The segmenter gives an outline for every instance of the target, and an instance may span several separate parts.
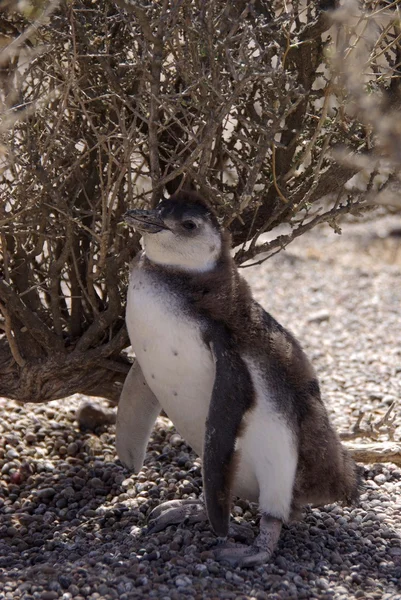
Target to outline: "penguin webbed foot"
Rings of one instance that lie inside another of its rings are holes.
[[[276,547],[280,535],[282,523],[281,520],[266,515],[262,515],[260,523],[260,533],[252,545],[234,544],[227,543],[215,549],[214,554],[216,560],[227,562],[233,566],[248,567],[260,566],[266,563],[271,557]]]
[[[207,521],[208,518],[205,506],[202,500],[192,499],[184,499],[182,500],[174,500],[165,502],[154,508],[151,512],[148,518],[148,525],[146,531],[147,535],[159,532],[171,525],[178,525],[184,523],[192,524]],[[244,542],[247,544],[252,544],[254,536],[253,531],[250,524],[231,522],[229,526],[229,536],[240,542]]]
[[[185,522],[192,524],[199,522],[206,521],[207,516],[203,501],[194,499],[185,499],[183,500],[174,500],[165,502],[153,509],[148,518],[148,523],[147,534],[151,534],[159,532],[163,530],[170,525],[177,525]]]

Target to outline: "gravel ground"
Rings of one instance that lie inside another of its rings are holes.
[[[392,464],[365,466],[365,489],[359,507],[345,508],[335,505],[306,511],[304,521],[284,528],[277,551],[268,565],[254,569],[229,569],[213,560],[210,550],[216,542],[207,525],[172,527],[149,538],[140,533],[150,510],[162,500],[201,493],[201,463],[166,419],[160,416],[151,442],[145,468],[138,476],[132,476],[115,460],[114,425],[102,425],[93,432],[80,432],[74,416],[83,399],[76,397],[43,405],[23,405],[0,399],[4,417],[0,425],[0,599],[42,600],[160,598],[165,600],[220,599],[401,599],[401,470]],[[360,408],[367,414],[382,415],[393,400],[400,397],[401,377],[400,314],[401,298],[401,240],[385,235],[399,221],[386,217],[364,224],[346,224],[342,238],[323,227],[305,236],[265,264],[244,271],[256,295],[268,310],[299,337],[316,366],[333,420],[344,431],[354,423]],[[257,506],[237,500],[233,511],[237,519],[248,523],[256,533]]]

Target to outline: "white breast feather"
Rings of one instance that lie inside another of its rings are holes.
[[[139,362],[147,383],[178,430],[200,456],[203,452],[203,443],[206,420],[212,392],[215,373],[214,362],[211,353],[202,341],[199,324],[184,315],[178,300],[165,289],[158,287],[148,274],[137,270],[131,277],[128,295],[126,321],[133,349]]]

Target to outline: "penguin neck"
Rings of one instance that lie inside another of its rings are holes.
[[[210,274],[221,268],[223,264],[227,263],[227,259],[231,261],[229,236],[224,235],[217,235],[208,243],[204,243],[189,249],[181,253],[176,246],[173,248],[166,244],[154,243],[152,236],[143,236],[142,241],[144,255],[149,263],[167,272],[179,274],[186,276],[193,277],[202,276]]]
[[[188,266],[181,263],[177,264],[173,262],[169,261],[158,260],[153,256],[146,252],[146,248],[143,249],[142,258],[145,268],[167,278],[174,277],[180,280],[194,283],[202,283],[210,278],[213,280],[216,274],[226,269],[227,262],[223,254],[210,261],[203,261],[201,264]]]
[[[206,274],[214,271],[219,261],[219,256],[215,257],[211,257],[205,260],[200,257],[195,256],[188,260],[184,260],[175,262],[162,254],[152,252],[145,244],[144,247],[144,255],[148,262],[153,265],[170,272],[179,273],[186,275],[193,275],[193,276]]]

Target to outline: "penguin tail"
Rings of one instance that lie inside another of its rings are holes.
[[[357,504],[364,487],[363,478],[364,468],[356,464],[350,455],[349,451],[341,444],[342,455],[343,461],[341,486],[342,492],[340,499],[344,504],[350,505]]]

